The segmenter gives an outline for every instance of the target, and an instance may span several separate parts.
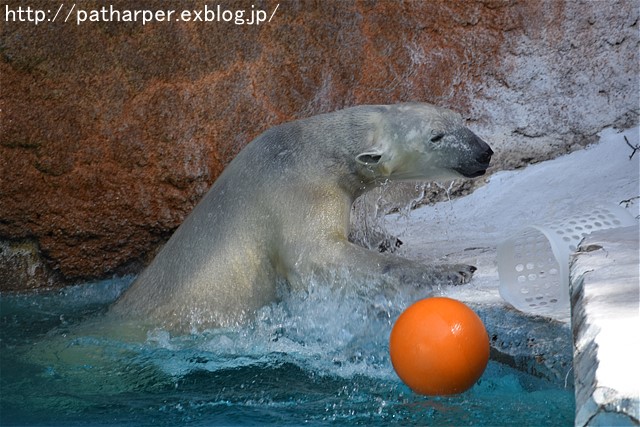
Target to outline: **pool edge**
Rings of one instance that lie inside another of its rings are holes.
[[[638,237],[640,229],[636,226],[600,231],[587,236],[581,243],[571,262],[571,285],[572,325],[576,406],[575,425],[580,427],[602,425],[640,425],[639,403],[640,385],[640,366],[637,362],[640,351],[640,337],[637,333],[640,318],[638,306],[640,294]]]

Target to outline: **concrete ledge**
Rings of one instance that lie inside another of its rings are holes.
[[[639,230],[637,226],[594,232],[583,240],[572,261],[571,274],[572,327],[574,347],[574,373],[576,400],[576,426],[640,425],[639,397],[640,393],[640,325]]]

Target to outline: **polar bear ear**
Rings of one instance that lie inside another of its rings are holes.
[[[362,165],[369,166],[376,165],[380,163],[382,157],[382,153],[377,151],[373,151],[369,152],[365,152],[361,153],[356,156],[356,161]]]

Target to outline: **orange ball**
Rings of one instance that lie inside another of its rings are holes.
[[[483,323],[476,313],[463,303],[453,299],[442,297],[434,297],[421,300],[408,307],[397,319],[390,335],[390,354],[393,367],[402,381],[417,393],[427,395],[449,395],[463,392],[472,387],[485,370],[489,357],[489,338]]]

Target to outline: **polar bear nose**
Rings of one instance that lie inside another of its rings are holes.
[[[488,144],[479,137],[475,136],[475,141],[476,146],[482,150],[476,157],[476,161],[480,163],[489,164],[491,157],[494,153]]]
[[[494,152],[492,151],[490,147],[486,147],[488,148],[482,153],[478,156],[478,161],[482,163],[489,163]]]
[[[484,174],[489,166],[490,159],[493,154],[492,150],[487,143],[469,131],[470,137],[466,139],[472,150],[472,155],[462,162],[463,164],[455,168],[456,171],[465,177],[472,178],[480,176]]]

